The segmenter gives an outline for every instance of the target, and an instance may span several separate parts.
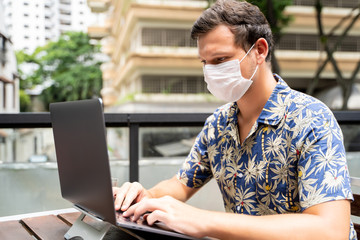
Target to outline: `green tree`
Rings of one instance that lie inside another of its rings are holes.
[[[26,112],[30,111],[31,101],[29,95],[27,95],[23,89],[20,89],[19,93],[20,101],[20,112]]]
[[[280,74],[281,70],[275,55],[275,47],[279,42],[281,38],[282,34],[282,29],[288,25],[292,18],[292,16],[284,14],[284,11],[286,7],[293,4],[293,0],[280,0],[282,1],[274,0],[249,0],[249,2],[259,7],[259,8],[264,14],[272,30],[273,34],[274,42],[274,46],[271,50],[272,62],[272,71],[276,73]]]
[[[100,92],[102,85],[102,74],[100,68],[101,61],[96,57],[100,47],[90,44],[90,39],[87,34],[80,32],[69,32],[64,34],[56,41],[50,42],[44,46],[38,48],[30,55],[23,52],[17,52],[18,63],[20,64],[19,72],[21,77],[21,89],[30,89],[40,84],[48,83],[49,87],[45,88],[42,92],[40,96],[44,103],[45,107],[48,107],[50,103],[54,102],[87,99],[100,96]],[[26,63],[27,72],[22,69],[23,63]]]

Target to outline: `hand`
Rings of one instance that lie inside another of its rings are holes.
[[[207,215],[208,211],[203,210],[195,208],[189,205],[175,199],[169,196],[159,198],[147,198],[133,205],[125,212],[123,214],[124,217],[130,217],[131,221],[136,221],[143,215],[149,225],[152,225],[158,221],[162,222],[168,227],[178,232],[196,237],[198,238],[206,236],[206,231],[204,228],[206,219],[210,219]]]
[[[133,204],[138,202],[147,197],[150,197],[150,194],[140,183],[136,182],[132,183],[128,182],[125,182],[120,188],[116,187],[113,187],[113,193],[115,200],[114,205],[115,203],[115,210],[118,211],[118,210],[125,211]]]

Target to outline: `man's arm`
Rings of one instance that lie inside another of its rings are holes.
[[[157,199],[147,199],[129,208],[125,215],[135,221],[146,212],[150,211],[151,213],[147,215],[147,220],[150,225],[159,220],[176,231],[200,238],[206,236],[222,239],[270,239],[274,240],[287,239],[313,239],[340,240],[349,238],[350,220],[350,202],[347,200],[337,200],[318,204],[307,209],[302,213],[286,214],[262,216],[254,216],[230,213],[214,212],[198,209],[169,197],[165,197]]]
[[[208,228],[211,236],[221,239],[274,239],[314,239],[318,240],[323,239],[329,240],[333,239],[336,240],[349,239],[350,219],[350,202],[347,200],[339,200],[319,204],[306,209],[303,213],[262,216],[237,215],[233,214],[225,214],[222,216],[212,218]]]
[[[147,191],[140,183],[134,182],[136,183],[125,183],[119,188],[113,188],[113,191],[115,199],[115,209],[125,211],[134,203],[138,202],[145,198],[159,198],[165,196],[170,196],[176,199],[184,202],[189,199],[192,195],[198,191],[198,189],[188,187],[184,185],[174,176],[173,178],[163,181],[159,183],[152,188]]]
[[[159,198],[165,196],[170,196],[174,198],[183,202],[187,201],[190,197],[194,195],[199,189],[200,188],[191,188],[186,186],[179,181],[176,176],[175,176],[170,179],[161,182],[157,184],[157,185],[150,189],[148,191],[153,198]]]

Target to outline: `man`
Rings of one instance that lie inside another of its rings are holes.
[[[223,239],[357,239],[350,218],[350,202],[352,198],[341,130],[330,110],[323,104],[314,98],[290,89],[280,77],[272,74],[270,64],[270,51],[272,47],[272,35],[267,21],[258,8],[246,2],[238,2],[234,0],[219,0],[199,17],[192,28],[192,37],[197,39],[198,43],[199,56],[204,65],[204,75],[210,91],[216,96],[229,103],[216,110],[207,120],[182,168],[177,175],[171,179],[161,182],[149,190],[144,189],[139,183],[126,183],[120,188],[114,188],[116,210],[124,210],[124,216],[129,217],[135,222],[144,213],[149,224],[160,221],[176,231],[197,237],[206,236]],[[184,203],[213,176],[216,180],[222,193],[227,213],[215,212],[195,208]]]

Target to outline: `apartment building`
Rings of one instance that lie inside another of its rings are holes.
[[[15,113],[19,112],[19,80],[17,74],[16,59],[11,41],[7,31],[3,22],[0,22],[0,113]],[[3,8],[0,3],[0,19],[3,19]],[[0,137],[1,139],[1,132]]]
[[[80,31],[87,32],[87,26],[93,22],[91,11],[84,0],[0,0],[0,34],[0,113],[10,113],[19,112],[19,80],[17,76],[17,65],[14,50],[24,50],[30,53],[37,47],[45,44],[50,40],[56,40],[60,34],[69,31]],[[52,134],[51,129],[0,129],[0,163],[21,162],[36,162],[49,161],[54,159],[53,152]]]
[[[16,59],[13,48],[12,43],[6,30],[4,22],[0,21],[0,113],[19,113],[19,80],[17,76]],[[4,159],[7,160],[13,156],[11,147],[12,147],[11,139],[7,137],[12,134],[14,130],[8,129],[0,129],[0,164]],[[4,15],[3,7],[0,1],[0,19],[3,19]]]
[[[202,66],[197,57],[196,42],[190,39],[189,31],[193,23],[207,5],[207,1],[185,0],[88,0],[88,4],[93,12],[103,20],[88,28],[88,33],[93,37],[101,40],[103,52],[110,56],[111,60],[102,66],[104,86],[102,90],[102,95],[108,111],[124,112],[183,112],[210,112],[221,103],[210,95],[203,80]],[[321,49],[317,35],[316,18],[313,0],[294,0],[294,5],[287,8],[285,13],[293,15],[293,20],[285,30],[283,36],[277,48],[276,55],[282,70],[281,74],[290,86],[304,92],[314,76],[319,64],[327,56],[319,50]],[[360,58],[360,19],[354,25],[335,56],[343,73],[347,77],[351,74]],[[358,0],[323,0],[323,22],[327,31],[336,25],[339,21],[350,13],[352,9],[358,5]],[[330,64],[328,64],[315,91],[336,86],[335,73]],[[336,33],[340,35],[341,27]],[[358,14],[359,9],[352,14]]]
[[[14,44],[14,48],[17,50],[25,50],[31,53],[36,47],[44,45],[48,40],[56,40],[61,33],[68,31],[82,31],[86,32],[89,24],[91,24],[92,19],[92,15],[90,10],[86,3],[86,0],[15,0],[0,0],[3,2],[4,12],[4,17],[5,25]]]

